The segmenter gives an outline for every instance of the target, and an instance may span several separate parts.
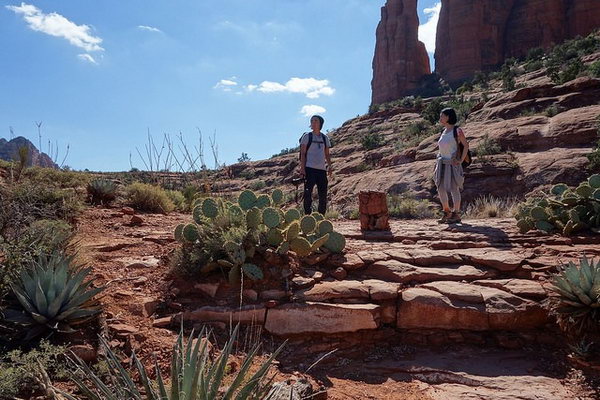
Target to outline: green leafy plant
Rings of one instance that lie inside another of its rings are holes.
[[[364,150],[371,150],[383,146],[384,142],[383,135],[378,132],[371,131],[361,136],[361,144]]]
[[[434,218],[436,214],[433,203],[424,199],[416,199],[413,193],[404,193],[400,195],[388,195],[388,210],[391,217],[403,219],[421,219]]]
[[[588,70],[591,76],[596,78],[600,78],[600,60],[598,60],[589,65]]]
[[[584,255],[578,266],[572,262],[567,263],[558,274],[553,277],[551,289],[559,295],[559,299],[554,305],[554,310],[557,314],[560,326],[567,331],[573,330],[579,334],[587,332],[596,332],[600,326],[600,262],[596,263],[592,260],[588,260]]]
[[[267,398],[272,380],[267,376],[271,365],[282,349],[284,344],[260,364],[254,373],[249,372],[256,362],[260,348],[258,344],[253,347],[245,357],[231,382],[225,383],[229,359],[238,336],[239,326],[234,329],[230,338],[219,353],[218,357],[212,361],[209,352],[207,332],[203,329],[197,338],[191,333],[186,344],[181,330],[172,351],[171,364],[170,387],[166,385],[167,379],[162,374],[157,363],[155,367],[156,385],[149,377],[147,371],[135,353],[132,354],[132,360],[139,379],[136,379],[122,367],[119,358],[101,337],[101,345],[105,350],[109,376],[108,383],[104,383],[86,363],[76,358],[71,362],[74,368],[71,379],[88,400],[217,400],[234,399],[239,400],[254,399],[258,400]],[[68,400],[77,400],[71,394],[60,391]]]
[[[165,190],[158,186],[136,182],[129,185],[126,189],[127,200],[132,207],[138,210],[142,211],[162,213],[167,213],[174,210],[175,206],[167,194]]]
[[[441,111],[445,108],[444,103],[439,98],[435,98],[428,103],[424,108],[421,114],[422,118],[429,122],[430,124],[434,125],[438,124]]]
[[[117,186],[115,182],[111,180],[105,179],[95,179],[88,183],[86,188],[89,202],[93,204],[100,204],[107,205],[111,203],[116,199],[117,193]]]
[[[486,133],[483,138],[479,142],[477,146],[473,151],[474,155],[479,157],[493,155],[502,153],[502,148],[495,140],[490,138],[488,134]]]
[[[27,269],[22,270],[19,279],[10,286],[22,310],[8,309],[3,312],[7,321],[15,324],[27,330],[24,340],[27,341],[48,331],[65,332],[73,332],[75,326],[82,324],[98,313],[99,309],[95,305],[94,296],[102,291],[103,287],[90,289],[91,281],[84,282],[91,269],[75,265],[73,257],[57,252],[49,256],[42,255]]]

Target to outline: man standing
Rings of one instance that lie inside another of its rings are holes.
[[[314,186],[317,186],[319,200],[318,211],[322,214],[326,213],[327,199],[328,175],[331,176],[332,172],[331,162],[329,149],[331,145],[328,137],[321,132],[325,120],[320,115],[313,115],[310,120],[311,132],[305,133],[300,140],[300,174],[305,178],[304,195],[304,210],[307,215],[312,213],[312,194]]]

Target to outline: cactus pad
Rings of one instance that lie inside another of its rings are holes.
[[[545,209],[539,206],[532,208],[530,212],[531,217],[536,221],[545,221],[549,218],[548,214]]]
[[[594,174],[588,178],[588,182],[591,187],[595,189],[599,189],[600,187],[600,174]]]
[[[311,233],[315,230],[316,226],[316,222],[317,222],[313,216],[309,215],[302,217],[301,221],[300,222],[300,226],[303,233],[307,235]]]
[[[557,196],[559,196],[563,194],[567,189],[568,191],[568,187],[567,185],[563,183],[558,183],[560,184],[556,184],[551,190],[551,193]]]
[[[344,250],[346,243],[344,236],[339,233],[334,231],[334,232],[329,233],[329,240],[325,243],[325,247],[329,250],[334,253],[340,253]]]
[[[299,257],[304,257],[309,255],[311,251],[311,244],[304,238],[298,237],[290,242],[290,246],[291,250],[295,252]]]
[[[297,209],[293,208],[288,210],[285,212],[285,221],[288,223],[290,223],[296,220],[300,220],[301,216],[300,212]]]
[[[279,189],[275,189],[272,194],[271,197],[272,200],[275,205],[279,205],[283,202],[284,196],[283,192]]]
[[[202,210],[202,206],[200,205],[193,207],[192,216],[195,223],[200,224],[202,223],[202,217],[203,215]]]
[[[191,224],[187,224],[183,227],[182,234],[184,239],[189,242],[194,242],[198,240],[199,238],[199,233],[198,228],[195,224],[189,223]]]
[[[264,209],[262,214],[263,222],[267,227],[272,228],[277,227],[280,223],[280,216],[277,210],[274,208],[269,207]]]
[[[311,248],[311,252],[315,252],[316,251],[320,248],[325,245],[329,238],[329,233],[327,233],[319,238],[318,238],[313,242]]]
[[[229,207],[229,211],[231,215],[235,216],[239,216],[243,215],[243,210],[237,205],[232,205],[230,206]]]
[[[553,227],[555,226],[550,223],[546,221],[541,220],[536,222],[536,227],[537,229],[545,232],[548,233],[552,232],[555,228]]]
[[[590,198],[595,190],[589,185],[587,184],[582,184],[577,187],[576,192],[578,195],[584,198]]]
[[[250,209],[254,207],[257,200],[256,196],[253,192],[249,190],[245,190],[239,195],[238,202],[240,207],[245,211]]]
[[[317,222],[324,220],[324,216],[318,212],[313,212],[311,215],[314,217]]]
[[[333,224],[328,220],[323,220],[318,223],[318,225],[317,230],[320,236],[324,236],[324,235],[333,231]]]
[[[242,265],[242,270],[245,276],[254,281],[260,280],[264,278],[263,272],[257,265],[249,263],[247,263]]]
[[[253,229],[257,229],[262,222],[262,214],[259,208],[252,208],[247,212],[246,217],[247,226]]]
[[[179,242],[183,242],[184,240],[183,234],[184,224],[180,224],[175,228],[174,235],[175,240]]]
[[[293,221],[288,227],[286,231],[286,240],[289,241],[293,240],[293,239],[297,238],[300,232],[300,225],[298,221]]]
[[[283,234],[282,233],[279,229],[273,228],[267,232],[266,238],[267,242],[270,246],[278,247],[284,240]]]
[[[219,214],[217,202],[213,199],[211,198],[206,198],[202,203],[202,214],[209,218],[214,219]]]
[[[277,249],[277,253],[282,255],[286,254],[289,250],[290,249],[290,245],[289,242],[283,242]]]
[[[263,195],[258,196],[256,201],[255,206],[261,209],[272,206],[271,205],[271,200],[269,196],[265,194],[261,194]]]

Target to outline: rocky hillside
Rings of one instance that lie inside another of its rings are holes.
[[[28,148],[29,154],[27,166],[37,166],[51,168],[58,168],[58,165],[46,154],[41,152],[27,139],[21,136],[9,140],[8,142],[5,138],[0,138],[0,159],[8,161],[17,160],[20,148],[24,147]]]
[[[441,128],[425,120],[424,116],[435,120],[444,102],[458,109],[466,120],[462,124],[471,146],[481,154],[468,169],[464,195],[467,202],[484,195],[520,197],[541,187],[560,182],[577,184],[590,174],[588,154],[594,151],[598,138],[598,119],[600,115],[600,79],[582,75],[563,84],[554,84],[543,67],[526,73],[526,64],[512,66],[517,76],[513,84],[516,89],[507,91],[499,79],[488,81],[483,89],[476,85],[472,91],[466,90],[459,96],[421,100],[410,98],[388,105],[386,109],[351,119],[329,134],[335,146],[331,149],[335,174],[330,184],[330,197],[340,210],[350,211],[357,208],[356,194],[362,190],[376,190],[397,193],[411,192],[420,198],[434,199],[436,195],[431,177],[436,150],[437,134]],[[299,156],[297,152],[266,160],[232,165],[229,169],[229,178],[222,183],[225,190],[234,191],[246,188],[281,186],[291,192],[293,188],[289,181],[297,170]],[[587,65],[600,59],[600,50],[582,59]]]
[[[600,26],[600,7],[597,0],[483,0],[457,1],[443,0],[438,24],[435,57],[437,75],[451,85],[473,76],[476,71],[487,71],[497,68],[508,58],[525,56],[530,49],[538,47],[548,48],[567,39],[587,35]],[[376,104],[394,100],[411,93],[419,86],[419,82],[429,73],[428,62],[423,43],[418,40],[417,0],[388,0],[382,11],[381,21],[377,29],[376,48],[373,61],[372,102]]]

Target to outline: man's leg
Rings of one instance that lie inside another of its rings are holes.
[[[327,175],[326,171],[322,170],[317,170],[317,178],[316,182],[317,186],[319,201],[318,212],[324,215],[326,211],[327,205],[327,196],[328,182]]]
[[[312,195],[313,189],[316,183],[316,177],[315,170],[311,168],[306,168],[305,171],[306,171],[304,188],[303,201],[305,214],[308,215],[312,213]]]

